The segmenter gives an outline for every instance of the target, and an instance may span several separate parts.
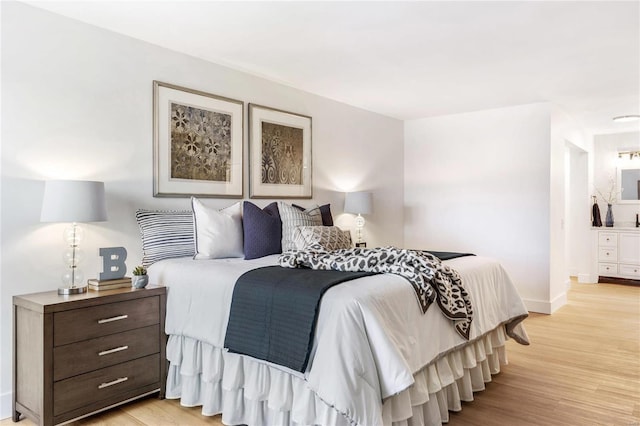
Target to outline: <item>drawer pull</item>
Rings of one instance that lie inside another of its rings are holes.
[[[128,380],[128,377],[121,377],[123,378],[119,378],[110,382],[100,384],[97,389],[101,389],[105,388],[124,382]]]
[[[119,347],[102,351],[97,354],[100,356],[106,355],[122,351],[128,349],[128,346],[123,346]]]
[[[128,315],[124,314],[126,315],[121,315],[109,318],[103,319],[98,320],[98,323],[101,324],[107,323],[120,320],[127,319],[128,317]]]

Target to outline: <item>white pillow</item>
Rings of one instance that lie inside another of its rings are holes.
[[[194,259],[211,259],[237,257],[244,257],[243,248],[242,207],[240,202],[234,204],[219,211],[205,206],[201,201],[194,197],[191,198],[194,217],[195,250],[196,252]]]
[[[322,219],[319,207],[315,205],[303,211],[283,202],[278,201],[278,208],[282,224],[282,250],[283,252],[296,249],[294,238],[295,229],[299,226],[322,226]]]

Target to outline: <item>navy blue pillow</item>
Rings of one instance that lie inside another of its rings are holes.
[[[273,254],[278,254],[282,252],[281,244],[282,234],[282,225],[276,201],[262,209],[250,202],[246,201],[243,204],[243,222],[244,248],[245,260],[254,259]]]
[[[330,208],[330,204],[324,204],[326,205],[319,206],[319,207],[321,214],[323,225],[324,226],[334,226],[334,224]],[[305,209],[306,208],[293,204],[293,207],[297,208],[300,210],[304,211]]]

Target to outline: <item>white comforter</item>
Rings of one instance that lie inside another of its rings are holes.
[[[455,332],[452,323],[443,316],[435,303],[423,316],[416,301],[413,289],[405,279],[395,275],[384,274],[353,280],[329,289],[322,299],[312,357],[304,377],[308,385],[320,398],[358,424],[373,425],[382,423],[381,400],[398,393],[412,385],[415,373],[443,355],[468,342]],[[238,259],[207,260],[171,259],[156,263],[149,270],[151,281],[169,287],[165,331],[168,335],[182,335],[206,342],[216,347],[223,348],[234,284],[241,274],[253,268],[277,264],[277,255],[249,261]],[[477,338],[501,325],[525,317],[527,312],[510,279],[502,267],[495,260],[474,256],[450,260],[446,263],[458,271],[471,296],[475,315],[471,328],[470,341]],[[524,330],[519,323],[511,334],[519,340],[528,341]],[[300,373],[281,367],[296,376]]]

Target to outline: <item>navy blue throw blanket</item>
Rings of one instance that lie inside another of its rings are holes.
[[[438,251],[425,251],[435,256],[441,260],[442,261],[448,260],[460,257],[471,256],[475,256],[474,254],[470,253],[447,252]]]
[[[291,368],[302,373],[306,370],[313,342],[321,297],[331,287],[340,283],[373,274],[368,272],[347,272],[328,270],[314,270],[303,268],[294,269],[277,266],[270,266],[252,270],[242,275],[235,284],[224,346],[231,352],[247,355]]]

